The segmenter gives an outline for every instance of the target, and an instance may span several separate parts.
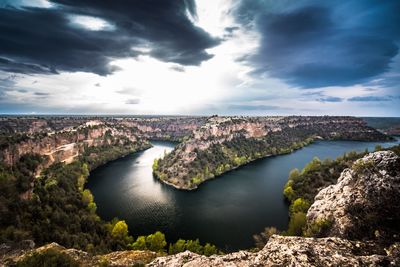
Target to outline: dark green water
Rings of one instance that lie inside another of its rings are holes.
[[[153,142],[154,147],[145,151],[128,156],[107,164],[93,171],[86,186],[93,192],[98,209],[98,213],[102,218],[107,220],[117,217],[126,221],[133,236],[149,234],[159,230],[165,233],[169,241],[174,241],[179,238],[188,239],[194,239],[199,238],[201,242],[209,242],[228,250],[234,250],[252,247],[253,243],[252,235],[261,231],[265,226],[274,226],[282,230],[287,229],[288,219],[288,208],[283,198],[282,191],[290,170],[294,168],[301,168],[315,156],[323,159],[328,157],[335,158],[345,152],[352,150],[362,151],[367,147],[371,152],[378,143],[368,142],[334,141],[320,141],[312,144],[291,154],[261,159],[202,184],[197,191],[181,191],[165,185],[153,178],[151,167],[154,159],[173,149],[174,144],[167,142]],[[383,143],[384,148],[390,146],[395,143]]]

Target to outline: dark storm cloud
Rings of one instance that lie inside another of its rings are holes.
[[[105,75],[115,71],[115,67],[109,65],[110,60],[117,58],[134,57],[145,52],[133,48],[144,46],[149,48],[148,54],[161,60],[186,65],[198,65],[203,61],[213,57],[204,50],[218,44],[218,40],[212,38],[208,33],[192,24],[187,15],[195,16],[195,3],[191,0],[151,0],[141,1],[115,0],[111,1],[89,0],[74,1],[64,0],[53,0],[54,7],[49,9],[44,8],[26,7],[13,8],[9,7],[0,8],[0,69],[7,72],[30,73],[55,73],[59,71],[84,71]],[[91,31],[74,26],[70,21],[70,15],[79,15],[90,16],[103,19],[112,24],[114,29],[108,30]]]
[[[396,0],[390,1],[295,1],[288,5],[281,1],[259,1],[243,1],[235,13],[237,20],[246,27],[251,27],[260,33],[261,40],[260,47],[254,56],[245,58],[247,62],[255,67],[254,75],[262,75],[266,73],[271,76],[280,78],[293,85],[305,88],[350,85],[367,81],[376,76],[389,70],[389,64],[399,51],[398,44],[400,37],[400,2]]]

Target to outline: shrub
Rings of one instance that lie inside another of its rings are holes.
[[[297,198],[292,204],[290,208],[290,212],[293,213],[304,212],[305,214],[310,206],[309,202],[301,198]]]
[[[24,258],[16,264],[17,267],[44,267],[42,266],[51,267],[78,267],[79,265],[77,261],[76,261],[68,255],[58,251],[54,249],[49,249],[40,253],[36,252]]]
[[[296,212],[298,213],[293,213],[290,218],[288,229],[285,233],[286,235],[293,236],[300,236],[302,233],[306,224],[306,214],[303,212]]]

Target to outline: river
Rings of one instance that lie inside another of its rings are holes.
[[[322,159],[329,157],[333,159],[351,150],[364,151],[367,147],[371,152],[378,143],[372,142],[337,141],[318,141],[291,154],[276,156],[257,160],[210,181],[203,183],[196,191],[181,191],[163,184],[152,177],[152,167],[153,160],[172,150],[176,143],[168,142],[154,141],[152,148],[111,162],[98,168],[91,173],[87,185],[93,194],[98,208],[97,212],[101,218],[108,220],[117,217],[126,221],[133,236],[146,235],[159,230],[166,234],[167,240],[174,241],[179,238],[188,239],[194,239],[199,238],[202,243],[209,242],[228,251],[249,248],[253,246],[252,235],[261,232],[265,226],[274,226],[284,231],[287,227],[288,221],[288,207],[283,198],[282,190],[291,169],[296,168],[300,169],[315,156]],[[394,145],[394,142],[381,144],[385,147]]]

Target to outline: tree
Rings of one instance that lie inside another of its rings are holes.
[[[291,180],[295,181],[300,175],[300,173],[298,169],[296,168],[292,170],[291,170],[289,174],[289,180]]]
[[[82,202],[83,202],[85,206],[87,206],[94,201],[93,195],[91,194],[90,190],[86,189],[82,192]]]
[[[206,243],[204,247],[204,255],[208,256],[213,255],[218,253],[218,251],[215,245],[212,245],[208,243]]]
[[[288,182],[285,186],[283,193],[286,198],[290,201],[292,201],[295,197],[295,193],[291,185],[292,184]]]
[[[310,206],[309,202],[301,198],[297,198],[292,204],[290,209],[292,213],[303,212],[307,212],[307,211]]]
[[[164,249],[167,244],[166,240],[165,239],[165,235],[162,233],[158,231],[146,237],[146,244],[147,248],[153,251],[160,252],[164,251]]]
[[[97,209],[97,206],[95,202],[90,202],[87,206],[89,210],[92,214],[95,214]]]
[[[321,163],[320,159],[318,157],[314,157],[312,161],[311,161],[307,164],[306,165],[302,171],[303,174],[309,172],[309,171],[313,171],[318,169],[320,167]]]
[[[158,169],[159,163],[158,165],[159,161],[158,159],[154,159],[153,163],[152,168],[153,171],[157,171]]]
[[[186,249],[192,252],[199,254],[203,254],[203,248],[200,244],[199,239],[195,239],[197,240],[188,240],[186,243]]]
[[[124,220],[120,220],[122,221],[118,221],[114,226],[111,233],[112,237],[116,240],[122,242],[122,244],[126,246],[127,245],[132,242],[132,237],[129,236],[128,227],[128,226]]]
[[[172,244],[172,242],[169,247],[169,254],[176,254],[182,252],[184,252],[186,249],[186,241],[182,239],[179,239],[176,243]]]
[[[130,247],[134,250],[145,250],[147,249],[146,242],[146,237],[144,236],[139,236],[136,240]]]
[[[300,236],[306,224],[306,214],[303,212],[296,212],[298,213],[294,213],[291,215],[289,225],[286,234],[290,236]]]

